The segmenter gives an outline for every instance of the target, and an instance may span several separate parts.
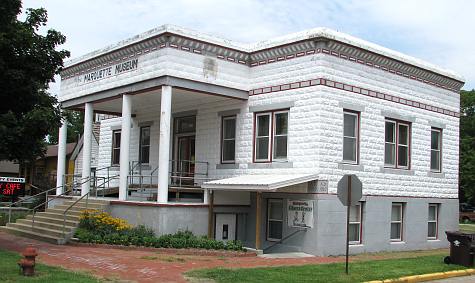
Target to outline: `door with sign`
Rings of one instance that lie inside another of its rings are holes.
[[[236,214],[229,214],[220,213],[216,214],[215,238],[216,240],[225,241],[231,241],[236,240],[237,217]]]

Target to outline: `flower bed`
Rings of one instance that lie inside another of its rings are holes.
[[[124,220],[112,217],[106,213],[93,210],[88,210],[81,213],[80,223],[75,235],[80,242],[87,243],[118,245],[129,246],[129,245],[160,248],[173,248],[177,249],[190,248],[222,250],[244,251],[242,244],[238,241],[232,241],[224,242],[210,239],[205,236],[198,236],[194,235],[189,231],[180,231],[175,234],[171,234],[163,235],[158,237],[154,234],[153,230],[142,225],[133,227]]]

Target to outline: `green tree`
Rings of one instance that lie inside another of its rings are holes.
[[[68,123],[67,136],[67,143],[77,142],[79,138],[83,131],[84,116],[83,112],[79,111],[65,110],[64,114]],[[58,144],[58,130],[56,127],[48,136],[48,144]]]
[[[31,161],[44,154],[45,150],[45,139],[46,135],[59,127],[61,119],[61,115],[57,100],[47,92],[49,83],[54,81],[54,75],[59,73],[65,58],[69,56],[69,52],[64,50],[57,51],[56,47],[64,43],[66,39],[60,32],[50,29],[44,35],[40,34],[39,29],[47,24],[47,13],[45,9],[27,9],[25,21],[21,21],[17,18],[21,11],[22,4],[20,0],[2,0],[0,6],[0,102],[0,160],[8,159],[23,162]]]
[[[461,90],[461,107],[460,130],[460,170],[459,174],[460,184],[460,198],[463,202],[466,200],[475,205],[475,90],[467,91]]]

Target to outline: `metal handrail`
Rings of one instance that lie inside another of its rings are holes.
[[[43,205],[47,206],[48,203],[54,199],[55,198],[52,198],[48,200],[48,198],[46,198],[46,201],[38,205],[32,209],[32,227],[34,227],[35,219],[35,213],[36,209],[43,206]],[[60,194],[55,196],[58,197],[66,195],[69,191],[73,191],[75,189],[73,188],[69,189],[71,190],[67,190]],[[79,184],[77,185],[81,185],[90,181],[91,177],[87,178],[86,179],[86,180]]]
[[[88,202],[90,191],[79,198],[66,209],[63,214],[63,231],[62,229],[63,238],[65,238],[65,233],[66,219],[66,215],[69,210],[76,204],[85,197],[86,197],[86,211],[88,208]]]
[[[305,231],[307,231],[306,227],[305,229],[301,229],[297,230],[290,234],[280,240],[276,242],[275,242],[269,246],[264,249],[263,248],[263,252],[265,252],[272,248],[278,244],[280,244],[284,241],[295,235],[300,232]]]

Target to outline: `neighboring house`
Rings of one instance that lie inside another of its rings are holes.
[[[356,174],[363,183],[363,197],[357,205],[350,207],[350,253],[423,249],[447,247],[444,230],[458,230],[458,189],[460,90],[464,83],[463,78],[452,72],[388,49],[332,30],[319,28],[249,45],[234,42],[167,25],[67,62],[61,73],[61,92],[58,98],[63,109],[77,109],[85,112],[84,136],[81,173],[83,178],[90,177],[93,166],[109,169],[95,173],[105,179],[105,172],[115,172],[119,180],[111,180],[119,189],[119,197],[111,202],[110,212],[135,224],[146,224],[162,235],[186,229],[222,240],[241,240],[245,245],[268,252],[283,251],[301,251],[318,255],[343,254],[346,240],[346,210],[336,196],[338,181],[346,174]],[[95,146],[93,113],[115,114],[121,117],[101,120],[97,152]],[[82,185],[82,194],[90,192],[90,182]]]
[[[27,183],[32,184],[41,188],[42,189],[48,189],[56,187],[56,171],[57,167],[58,147],[57,145],[48,145],[47,150],[43,158],[38,158],[33,164],[28,166],[26,174]],[[66,157],[68,161],[68,165],[66,169],[66,174],[74,171],[74,163],[70,161],[70,157],[73,150],[77,143],[68,143],[66,146]]]
[[[1,161],[0,162],[0,176],[9,177],[18,177],[19,175],[19,164],[12,161],[9,161],[3,160]]]

